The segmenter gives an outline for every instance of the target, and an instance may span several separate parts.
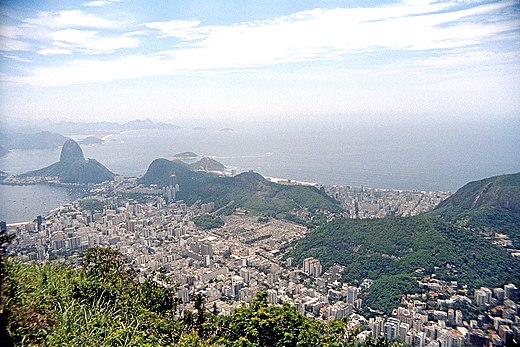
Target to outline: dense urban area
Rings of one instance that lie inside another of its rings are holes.
[[[402,295],[400,305],[387,314],[365,307],[362,299],[373,282],[369,277],[356,284],[342,282],[343,265],[335,264],[325,269],[317,258],[308,257],[300,264],[286,254],[293,242],[304,237],[309,231],[308,227],[275,218],[249,215],[246,209],[237,209],[231,216],[217,217],[214,203],[196,203],[190,206],[175,197],[181,188],[172,174],[170,185],[162,188],[139,185],[136,179],[117,176],[115,180],[89,187],[89,196],[65,205],[25,223],[2,225],[14,236],[7,253],[25,262],[46,262],[52,259],[65,259],[68,263],[79,266],[83,251],[93,247],[108,247],[119,251],[129,259],[141,282],[154,277],[159,270],[176,283],[176,294],[182,309],[195,310],[194,297],[202,293],[208,306],[223,314],[228,314],[245,304],[250,304],[259,292],[266,291],[268,302],[274,305],[289,303],[305,316],[326,321],[348,318],[349,327],[359,329],[358,339],[383,337],[414,346],[508,346],[519,339],[518,288],[512,283],[499,288],[480,288],[470,292],[466,286],[459,286],[457,281],[437,280],[434,274],[420,276],[418,292]],[[379,218],[389,216],[412,216],[430,210],[450,194],[439,192],[403,191],[344,186],[324,186],[326,192],[340,202],[348,218]],[[303,209],[290,212],[302,220],[311,218],[309,211]],[[469,306],[477,310],[467,317],[463,308]]]

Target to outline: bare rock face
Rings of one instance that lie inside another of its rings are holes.
[[[71,139],[68,139],[63,145],[60,157],[60,162],[67,162],[81,160],[85,160],[83,152],[81,148],[78,143]]]

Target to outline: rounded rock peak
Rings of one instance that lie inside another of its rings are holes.
[[[60,162],[66,161],[77,160],[84,160],[84,157],[83,152],[81,148],[78,143],[71,139],[68,139],[63,145],[60,157]]]

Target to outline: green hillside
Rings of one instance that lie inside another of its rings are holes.
[[[396,278],[402,282],[404,276],[416,276],[415,269],[424,268],[426,274],[436,273],[438,278],[455,279],[473,289],[482,285],[498,286],[511,282],[520,284],[520,260],[514,258],[501,248],[493,245],[479,235],[469,230],[434,217],[420,216],[418,217],[391,217],[382,219],[362,220],[339,219],[320,227],[297,242],[291,254],[300,263],[304,258],[312,256],[321,260],[325,269],[336,262],[346,266],[343,280],[355,283],[369,277],[376,280],[374,289],[382,282],[389,281],[395,283]],[[392,291],[385,291],[368,297],[367,303],[377,303],[373,308],[387,311],[393,307],[389,304],[398,302],[398,295],[407,291],[395,291],[397,296],[392,296]],[[409,283],[404,281],[406,285],[399,287],[404,290]],[[450,269],[447,264],[456,267]],[[388,296],[382,299],[379,295]]]
[[[450,197],[444,201],[434,210],[428,214],[438,216],[446,220],[463,226],[486,235],[493,236],[493,233],[498,232],[508,235],[517,247],[520,247],[520,173],[497,176],[473,182],[467,184]]]
[[[194,170],[215,171],[223,171],[227,168],[223,164],[215,160],[208,157],[204,157],[200,159],[200,160],[188,165]]]
[[[179,161],[171,161],[164,159],[156,159],[150,165],[146,173],[138,182],[146,185],[155,184],[159,186],[169,185],[171,173],[175,173],[180,187],[178,198],[183,200],[190,204],[198,201],[207,202],[214,201],[217,209],[227,205],[226,211],[231,211],[235,208],[243,208],[255,214],[275,215],[279,213],[286,212],[296,208],[306,207],[312,210],[322,209],[337,212],[341,210],[337,202],[321,191],[313,187],[303,186],[290,186],[273,183],[264,179],[261,175],[252,172],[242,173],[233,177],[223,177],[204,172],[192,171],[189,166]]]
[[[472,289],[483,285],[495,287],[511,282],[520,285],[520,260],[511,256],[505,249],[491,243],[495,231],[509,235],[513,241],[518,242],[520,231],[520,173],[493,177],[467,184],[443,202],[434,210],[422,216],[412,217],[392,217],[370,220],[339,219],[324,225],[297,242],[290,254],[299,262],[310,256],[320,259],[325,269],[336,262],[346,266],[344,280],[354,283],[367,277],[376,280],[365,302],[373,308],[387,312],[398,303],[399,294],[414,290],[411,279],[416,276],[415,269],[424,268],[426,274],[436,273],[437,278],[456,280]]]
[[[0,311],[5,325],[0,335],[0,345],[49,346],[144,346],[221,347],[244,346],[254,347],[289,346],[312,347],[356,346],[356,331],[350,330],[345,321],[336,321],[326,324],[304,317],[292,305],[272,306],[267,303],[267,294],[261,291],[250,307],[237,308],[231,315],[225,316],[206,306],[203,295],[193,295],[194,310],[184,310],[179,306],[174,292],[175,284],[161,273],[155,274],[155,280],[150,278],[140,283],[126,264],[122,254],[110,249],[87,249],[81,268],[75,269],[59,263],[48,263],[44,265],[23,264],[7,259]],[[391,346],[402,346],[382,339],[375,341],[368,340],[360,345],[368,347]]]

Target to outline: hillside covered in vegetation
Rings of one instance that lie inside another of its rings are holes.
[[[494,233],[502,233],[508,235],[517,247],[520,247],[520,173],[492,177],[477,181],[471,182],[467,184],[450,197],[437,206],[437,208],[428,214],[438,216],[444,219],[481,233],[490,236]]]
[[[304,258],[311,256],[320,259],[325,269],[334,263],[345,265],[343,280],[354,283],[369,278],[375,280],[364,302],[374,309],[388,312],[398,304],[400,294],[412,292],[418,289],[415,278],[419,278],[416,270],[424,268],[423,274],[436,274],[437,278],[455,280],[471,289],[486,286],[497,287],[511,282],[520,285],[520,260],[511,256],[504,248],[490,243],[490,236],[497,232],[507,234],[518,243],[520,200],[520,174],[493,177],[466,185],[428,214],[415,217],[393,217],[371,220],[361,220],[339,219],[322,226],[294,244],[291,253],[300,264]]]
[[[324,324],[303,316],[293,307],[288,305],[276,306],[268,305],[266,292],[261,292],[249,307],[244,306],[235,310],[231,315],[221,315],[213,308],[207,307],[203,295],[194,294],[192,310],[184,309],[172,293],[176,285],[160,272],[140,284],[130,269],[126,267],[124,257],[116,251],[100,248],[87,250],[81,268],[74,269],[63,264],[49,263],[42,265],[21,264],[11,259],[7,260],[2,296],[1,310],[9,336],[4,336],[1,345],[70,346],[187,346],[193,347],[240,346],[310,346],[357,346],[356,331],[348,329],[345,321],[334,321],[329,324]],[[401,346],[382,339],[375,341],[368,339],[361,345],[366,347],[389,346]]]
[[[511,282],[520,283],[520,261],[512,257],[503,249],[490,243],[479,235],[463,228],[432,217],[420,216],[418,217],[390,217],[382,219],[364,220],[339,219],[325,225],[310,233],[296,243],[291,255],[300,263],[304,258],[311,256],[321,260],[325,269],[336,262],[347,267],[342,278],[349,282],[355,283],[366,278],[376,280],[376,289],[378,281],[400,282],[403,286],[399,294],[408,292],[409,283],[404,276],[415,277],[417,268],[425,268],[424,274],[436,273],[437,278],[454,279],[474,289],[482,285],[497,286]],[[375,292],[367,297],[367,304],[376,303],[372,308],[388,312],[398,302],[399,296],[393,296],[391,290],[381,293]]]
[[[177,197],[189,204],[199,201],[215,203],[216,208],[227,207],[223,213],[239,208],[245,209],[255,214],[272,216],[295,209],[304,207],[310,210],[316,210],[320,209],[335,212],[341,211],[339,204],[324,192],[314,187],[304,186],[293,186],[277,184],[266,180],[260,174],[252,172],[245,172],[233,177],[223,177],[204,172],[194,171],[186,164],[180,161],[171,161],[164,159],[156,159],[150,165],[146,173],[138,182],[147,185],[155,184],[161,187],[169,185],[171,173],[176,175],[180,188]]]

